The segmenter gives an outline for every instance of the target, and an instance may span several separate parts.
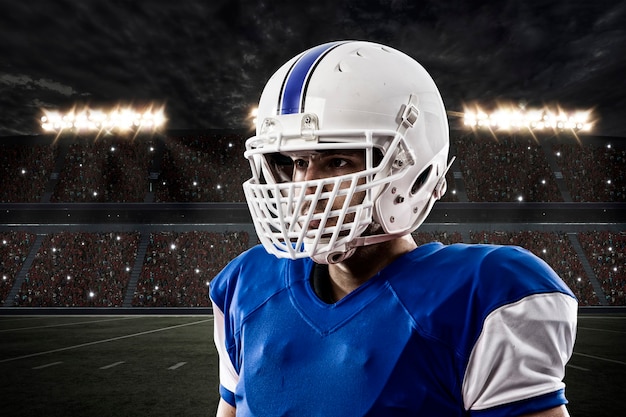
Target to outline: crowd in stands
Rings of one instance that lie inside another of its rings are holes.
[[[232,258],[248,248],[250,238],[246,232],[214,232],[200,231],[151,233],[148,237],[148,245],[136,286],[129,289],[131,270],[136,261],[140,236],[138,232],[113,233],[62,232],[47,235],[40,248],[32,248],[35,234],[16,231],[0,233],[0,263],[2,278],[0,285],[0,300],[5,300],[29,251],[36,251],[35,257],[14,300],[14,306],[45,307],[113,307],[122,305],[127,291],[133,291],[132,307],[209,307],[207,295],[208,283]],[[470,243],[483,243],[515,245],[528,249],[547,262],[576,294],[580,305],[600,305],[599,299],[568,236],[564,233],[529,230],[517,232],[493,231],[470,232]],[[576,234],[609,305],[626,305],[626,232],[595,231]],[[464,242],[463,236],[457,232],[416,232],[412,234],[418,244],[438,241],[447,244]]]
[[[0,203],[35,203],[41,200],[53,169],[58,148],[53,144],[46,145],[36,144],[27,146],[18,144],[0,144]]]
[[[577,297],[580,305],[598,305],[599,301],[591,283],[584,270],[583,266],[566,234],[555,232],[529,231],[514,232],[494,231],[496,232],[478,231],[470,233],[471,243],[483,243],[521,246],[546,261],[572,290]]]
[[[132,141],[126,138],[106,136],[95,140],[86,139],[78,141],[70,145],[51,200],[53,202],[143,202],[146,194],[149,189],[149,167],[152,160],[153,146],[150,141],[140,140]]]
[[[467,135],[454,138],[454,144],[457,151],[468,199],[474,202],[514,202],[518,201],[545,202],[563,201],[558,188],[554,175],[551,171],[543,150],[538,143],[530,139],[506,137],[498,138]]]
[[[27,256],[35,240],[35,234],[21,231],[11,231],[9,232],[0,232],[0,304],[1,306],[11,290]]]
[[[45,144],[0,144],[0,203],[40,203],[47,190],[53,203],[95,202],[245,202],[241,185],[250,175],[248,163],[243,157],[246,135],[203,133],[136,139],[106,136]],[[573,202],[626,202],[626,150],[574,141],[541,142],[532,138],[463,135],[452,138],[451,154],[457,157],[456,167],[447,173],[448,191],[442,201],[459,202],[458,187],[462,186],[469,202],[563,202],[557,181],[562,173],[562,182]],[[140,237],[138,233],[57,233],[47,236],[41,248],[30,249],[35,237],[32,233],[13,232],[0,234],[0,300],[5,300],[29,251],[38,250],[35,259],[14,303],[19,306],[119,306],[123,301]],[[226,234],[202,232],[172,233],[161,232],[150,235],[148,250],[132,302],[134,306],[207,306],[206,283],[232,256],[248,247],[248,235],[242,232]],[[471,233],[471,242],[515,244],[529,249],[547,261],[576,293],[581,305],[597,305],[599,300],[567,234],[531,231],[519,233],[483,232]],[[577,235],[609,305],[626,305],[625,234],[605,232],[590,232]],[[418,244],[436,240],[447,244],[464,241],[460,233],[434,233],[414,232]],[[153,200],[145,200],[151,190]]]
[[[208,297],[208,285],[212,278],[234,257],[248,248],[249,235],[245,232],[216,233],[214,232],[193,231],[189,232],[164,232],[151,234],[142,271],[132,302],[133,306],[164,307],[206,307],[210,305]]]
[[[602,286],[607,302],[611,305],[626,305],[626,232],[621,232],[617,233],[606,231],[599,232],[583,232],[578,234],[579,241],[591,266],[599,280]]]
[[[586,146],[577,143],[573,144],[557,144],[553,146],[553,151],[557,158],[557,162],[562,170],[563,176],[572,195],[572,200],[578,202],[626,202],[626,150],[619,150],[609,146],[596,147],[592,146]]]
[[[185,136],[174,138],[166,138],[165,143],[165,149],[161,165],[161,174],[155,191],[155,201],[160,202],[241,202],[245,201],[241,184],[250,177],[250,169],[247,161],[243,156],[245,139],[240,136],[231,134],[225,135],[202,134],[189,137]]]
[[[143,202],[152,190],[155,202],[245,202],[241,184],[250,177],[249,166],[243,155],[246,135],[230,133],[199,133],[152,138],[138,138],[134,140],[125,137],[107,136],[96,138],[76,138],[71,144],[31,145],[1,145],[0,202],[40,202],[46,186],[52,185],[51,176],[56,161],[59,171],[51,202]],[[561,175],[573,202],[626,202],[626,150],[576,142],[543,143],[530,137],[462,134],[452,137],[451,156],[457,156],[456,166],[447,173],[448,192],[441,201],[458,202],[457,186],[462,184],[469,202],[557,202],[564,201],[555,176]],[[554,156],[557,167],[551,166],[546,156],[546,146]],[[162,153],[155,153],[156,142],[163,147]]]
[[[455,232],[421,232],[419,229],[411,234],[418,245],[421,245],[432,242],[440,242],[447,245],[457,243],[463,243],[463,237],[461,233]]]
[[[16,306],[41,307],[104,307],[121,306],[130,276],[130,272],[137,254],[139,233],[112,233],[62,232],[47,235],[42,243],[14,301]]]

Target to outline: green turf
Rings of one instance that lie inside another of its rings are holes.
[[[622,416],[626,414],[626,315],[580,315],[579,320],[577,339],[573,356],[566,370],[566,394],[570,402],[568,408],[572,417],[587,417]]]
[[[214,415],[217,402],[217,360],[212,340],[212,317],[205,316],[169,317],[149,317],[124,318],[98,317],[29,318],[0,317],[1,340],[0,371],[3,375],[0,385],[0,414],[15,416],[203,416]],[[9,361],[10,359],[129,335],[135,336]],[[92,322],[78,325],[42,328],[36,327],[81,322]],[[7,331],[7,329],[32,327],[32,330]],[[121,361],[125,363],[106,369],[99,369]],[[56,362],[60,364],[40,369],[34,368]],[[167,369],[182,362],[187,363],[175,369]],[[151,333],[146,332],[164,328],[170,329]],[[183,327],[174,326],[197,323]]]
[[[212,341],[212,316],[0,316],[0,415],[14,416],[207,416],[214,415],[218,398],[217,356]],[[567,395],[571,403],[568,408],[572,416],[610,416],[623,415],[626,380],[626,316],[587,316],[581,315],[575,352],[566,375]],[[124,363],[103,369],[118,362]],[[168,369],[182,363],[177,369]],[[57,362],[61,363],[37,369]]]

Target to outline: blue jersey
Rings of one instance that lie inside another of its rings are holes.
[[[563,380],[565,365],[571,355],[575,336],[577,303],[572,293],[547,264],[529,252],[518,247],[432,243],[421,246],[398,259],[337,303],[323,303],[313,291],[309,278],[313,264],[310,259],[296,260],[277,259],[258,246],[237,257],[211,282],[210,294],[214,305],[216,346],[220,355],[220,395],[243,416],[490,416],[512,416],[550,408],[566,403]]]

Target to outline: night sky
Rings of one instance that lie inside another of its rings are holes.
[[[165,106],[169,129],[203,129],[244,128],[250,126],[249,111],[255,106],[265,81],[279,66],[294,55],[317,44],[340,39],[368,40],[386,44],[411,55],[430,72],[440,89],[448,110],[462,112],[465,104],[477,102],[489,106],[501,100],[531,107],[557,103],[567,109],[593,109],[598,119],[595,134],[626,137],[626,1],[593,0],[499,1],[332,0],[300,1],[197,0],[187,1],[0,0],[0,136],[39,134],[42,108],[65,111],[77,104],[97,108],[118,105],[144,106],[151,103]]]

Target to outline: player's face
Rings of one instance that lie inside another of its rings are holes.
[[[331,150],[333,151],[297,153],[290,154],[293,164],[293,171],[292,178],[294,182],[309,181],[341,176],[365,170],[365,152],[361,150]],[[316,214],[324,211],[328,203],[328,199],[320,199],[314,208]],[[362,202],[366,192],[359,192],[354,194],[349,204],[354,205]],[[339,210],[345,202],[345,197],[339,196],[332,203],[332,210]],[[351,181],[347,180],[340,183],[339,188],[344,189],[350,187]],[[325,226],[335,226],[338,219],[330,217]],[[312,221],[308,227],[314,229],[319,227],[319,221]],[[322,192],[332,192],[332,185],[325,185]],[[306,193],[315,193],[315,187],[308,187]],[[306,204],[302,214],[307,214],[310,207]],[[346,217],[347,222],[353,221],[353,214]],[[365,180],[361,179],[358,184],[362,184]]]

